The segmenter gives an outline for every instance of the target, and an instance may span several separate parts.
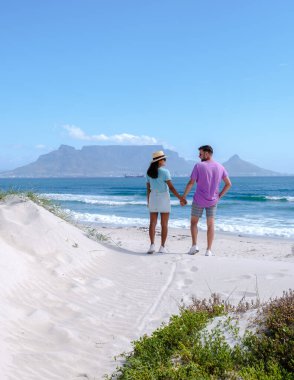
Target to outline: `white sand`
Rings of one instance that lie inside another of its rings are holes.
[[[168,243],[170,254],[145,255],[148,244],[148,234],[145,229],[128,228],[120,229],[103,228],[98,231],[109,237],[109,242],[101,244],[87,238],[81,230],[62,220],[30,201],[25,201],[18,197],[12,197],[0,204],[0,296],[1,308],[0,317],[1,325],[0,366],[1,380],[102,379],[103,374],[112,372],[117,364],[113,359],[115,355],[130,349],[130,341],[145,333],[150,333],[172,314],[177,312],[182,299],[189,304],[192,295],[199,297],[207,297],[213,292],[220,293],[222,297],[236,303],[244,296],[249,300],[255,299],[258,292],[261,300],[280,295],[294,284],[294,253],[293,242],[284,240],[257,239],[217,234],[214,248],[217,257],[204,257],[205,234],[200,233],[199,244],[202,252],[194,256],[185,255],[190,246],[189,231],[177,230],[170,231]]]

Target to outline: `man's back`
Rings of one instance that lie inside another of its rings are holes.
[[[228,175],[225,169],[222,165],[215,161],[211,160],[208,160],[197,163],[192,171],[191,178],[197,182],[197,187],[193,199],[200,207],[209,207],[213,206],[218,202],[219,196],[219,187],[221,180],[227,177]]]

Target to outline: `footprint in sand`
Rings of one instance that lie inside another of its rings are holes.
[[[60,346],[64,345],[72,341],[73,339],[73,334],[68,330],[62,327],[60,327],[54,324],[52,324],[48,331],[48,333],[50,336],[50,341],[52,342],[47,342],[52,345],[52,349],[55,349],[57,344]]]
[[[255,276],[251,275],[241,275],[241,276],[230,278],[223,280],[226,282],[235,282],[241,280],[246,280],[251,279]]]
[[[257,293],[256,292],[244,291],[237,291],[239,292],[236,292],[233,294],[241,297],[256,297]]]
[[[92,281],[91,284],[97,289],[103,289],[107,288],[115,286],[114,285],[114,284],[110,279],[102,277],[101,277]]]
[[[74,278],[76,277],[73,277],[72,280],[76,281],[78,283],[83,285],[86,284],[87,280],[86,278],[78,277]]]
[[[197,272],[199,270],[196,266],[192,266],[190,270],[192,272]]]
[[[285,277],[286,275],[282,273],[271,273],[273,274],[269,274],[265,276],[265,279],[270,280],[281,278]]]
[[[249,279],[255,277],[252,275],[242,275],[236,278],[240,280],[243,279]]]
[[[192,280],[188,279],[184,279],[184,281],[181,281],[183,280],[177,282],[177,287],[178,289],[182,289],[187,288],[187,286],[191,285],[193,282]]]
[[[92,305],[92,304],[94,305],[98,303],[101,299],[101,297],[100,297],[96,295],[97,296],[92,296],[91,298],[87,300],[88,304]]]
[[[37,339],[46,335],[48,335],[48,339],[46,341],[46,345],[52,348],[58,346],[55,344],[62,345],[67,343],[72,340],[72,335],[70,331],[66,329],[55,324],[52,320],[52,315],[48,313],[48,312],[44,310],[37,309],[29,314],[26,322],[26,326],[31,330],[31,336],[33,336]]]
[[[88,292],[88,290],[86,286],[83,286],[75,283],[70,285],[70,290],[74,292],[74,293],[81,294],[87,294]]]
[[[194,266],[192,266],[189,270],[194,273],[198,271],[199,269],[198,267]],[[185,276],[187,274],[187,270],[189,269],[186,270],[178,271],[178,274],[181,275]]]
[[[38,324],[43,324],[48,323],[48,325],[51,321],[51,317],[50,314],[46,311],[40,309],[36,309],[29,313],[28,317],[31,322]]]

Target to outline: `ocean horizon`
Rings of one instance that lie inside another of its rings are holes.
[[[134,226],[147,227],[149,222],[149,215],[146,203],[146,179],[142,177],[104,177],[102,178],[14,178],[0,179],[0,190],[5,191],[11,189],[22,191],[32,191],[55,202],[75,220],[80,223],[102,226]],[[286,238],[294,238],[294,177],[289,176],[279,177],[231,177],[233,187],[219,203],[216,220],[216,231],[226,232],[241,235]],[[192,202],[192,198],[195,188],[189,194],[187,206],[181,207],[177,199],[171,194],[172,209],[169,226],[175,228],[189,228],[190,222],[190,206]],[[189,177],[174,177],[173,183],[179,193],[183,193]],[[206,230],[206,223],[204,215],[200,222],[200,229]]]

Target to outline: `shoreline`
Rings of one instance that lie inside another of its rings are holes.
[[[283,242],[286,241],[294,243],[294,239],[292,237],[270,236],[255,235],[251,234],[238,233],[227,231],[219,231],[215,230],[215,236],[219,235],[223,235],[224,237],[229,236],[243,238],[250,238],[258,240],[270,240]],[[148,232],[148,225],[144,226],[138,226],[140,227],[129,225],[114,225],[99,223],[88,222],[74,221],[74,224],[81,226],[89,226],[96,229],[124,229],[122,228],[131,229],[140,229],[144,230],[145,228]],[[181,227],[169,227],[169,231],[174,231],[175,233],[179,230],[182,234],[184,230],[185,231],[190,234],[190,229]],[[199,234],[206,234],[206,230],[199,227]],[[160,222],[159,221],[155,231],[160,231]]]
[[[290,239],[274,237],[248,236],[238,235],[228,232],[216,232],[213,246],[213,250],[217,256],[224,257],[232,257],[241,256],[245,258],[259,257],[265,259],[278,259],[294,261],[294,241]],[[93,228],[99,233],[103,234],[111,238],[109,242],[111,245],[111,240],[116,244],[124,248],[132,250],[132,248],[138,247],[141,253],[146,252],[150,245],[148,231],[148,227],[114,226],[103,225],[99,226],[92,224],[79,224],[77,226]],[[190,230],[179,228],[169,228],[166,245],[170,253],[186,254],[190,248],[191,244],[191,239]],[[203,255],[206,247],[206,231],[199,230],[198,235],[198,244],[201,251],[195,257]],[[156,227],[156,248],[159,248],[160,238],[160,226]],[[129,241],[129,234],[134,241],[131,245]],[[126,234],[128,235],[127,239],[123,239]]]

